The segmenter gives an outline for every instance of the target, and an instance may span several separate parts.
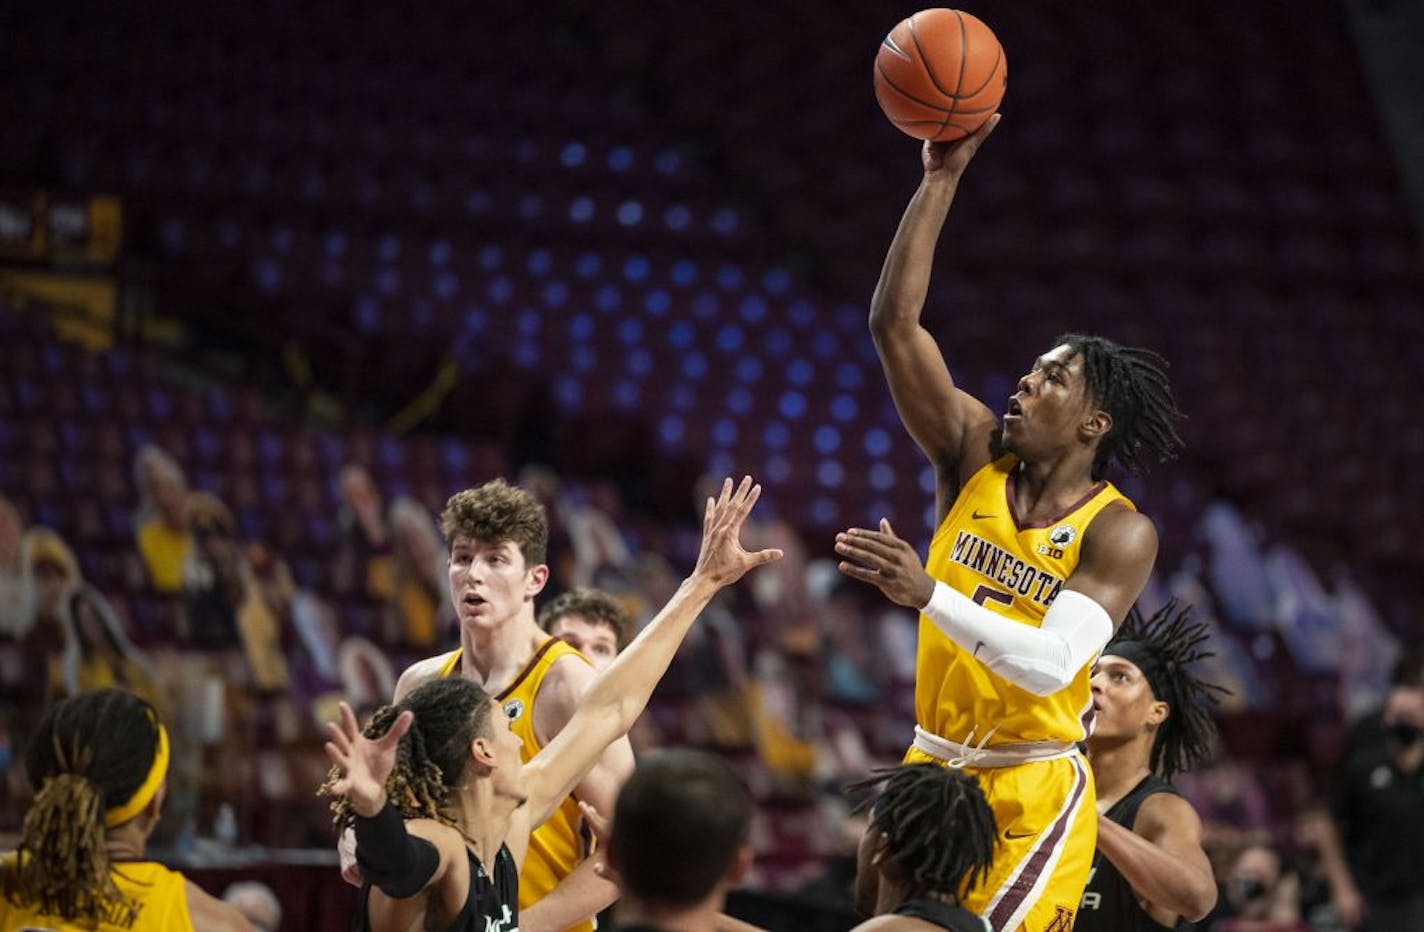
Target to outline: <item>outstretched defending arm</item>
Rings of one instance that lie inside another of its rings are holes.
[[[639,716],[693,622],[715,594],[753,568],[779,559],[781,550],[745,551],[739,540],[742,525],[762,490],[747,477],[734,492],[731,480],[726,480],[718,501],[707,500],[702,547],[696,567],[665,606],[612,665],[595,680],[569,724],[535,756],[524,771],[530,827],[544,822],[610,743],[627,732]]]
[[[962,174],[973,155],[998,122],[997,114],[973,135],[953,144],[925,142],[923,150],[924,178],[905,211],[887,255],[871,302],[870,327],[894,400],[903,423],[938,472],[936,517],[941,521],[958,486],[991,458],[991,443],[998,421],[985,405],[956,387],[944,358],[932,335],[921,325],[920,318],[927,293],[936,245]]]
[[[1045,615],[1039,628],[1011,622],[928,575],[913,548],[882,521],[880,531],[853,528],[837,536],[836,550],[845,560],[838,565],[843,574],[877,586],[893,602],[921,610],[939,629],[996,674],[1036,695],[1047,696],[1065,687],[1106,644],[1144,586],[1156,553],[1156,532],[1148,518],[1127,509],[1104,510],[1084,537],[1082,561]]]

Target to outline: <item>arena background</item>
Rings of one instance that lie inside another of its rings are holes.
[[[635,736],[639,746],[710,746],[732,759],[759,797],[754,883],[738,909],[784,928],[845,928],[838,900],[855,831],[837,787],[903,751],[912,721],[913,617],[838,579],[829,558],[833,531],[887,516],[924,548],[933,477],[896,418],[866,327],[867,302],[897,218],[919,177],[917,147],[885,122],[871,94],[870,65],[880,37],[914,6],[867,2],[454,4],[268,3],[235,5],[18,2],[0,12],[0,251],[0,489],[49,561],[29,616],[10,598],[0,639],[0,827],[14,834],[29,795],[19,758],[41,707],[65,692],[119,681],[155,698],[176,726],[177,749],[159,850],[217,892],[229,878],[261,877],[282,894],[288,929],[343,928],[351,894],[334,876],[318,726],[342,694],[371,709],[410,659],[454,642],[432,516],[451,492],[502,474],[539,490],[555,523],[552,593],[596,583],[648,618],[696,555],[695,491],[705,476],[749,472],[767,485],[756,535],[788,549],[789,560],[717,605],[679,658]],[[967,174],[941,247],[925,316],[962,384],[993,407],[1057,333],[1076,328],[1158,348],[1172,361],[1187,453],[1123,487],[1158,524],[1164,545],[1144,605],[1187,597],[1215,624],[1214,676],[1229,686],[1217,763],[1183,779],[1223,871],[1244,842],[1258,837],[1294,856],[1308,913],[1328,928],[1308,815],[1329,797],[1350,719],[1377,702],[1398,648],[1421,643],[1419,370],[1424,366],[1424,281],[1417,210],[1424,206],[1424,19],[1417,4],[1382,2],[967,3],[996,30],[1010,57],[1004,121]],[[164,507],[138,460],[151,444],[181,466],[199,566],[172,592],[156,588],[135,534]],[[391,545],[374,558],[361,536],[350,464],[369,471]],[[78,616],[52,607],[80,578],[93,589]]]

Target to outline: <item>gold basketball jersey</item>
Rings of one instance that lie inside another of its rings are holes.
[[[19,932],[23,930],[52,930],[56,932],[161,932],[190,932],[194,929],[186,897],[186,883],[183,875],[150,860],[113,863],[111,873],[120,892],[138,907],[131,917],[127,908],[117,909],[102,918],[97,926],[67,922],[59,917],[46,914],[33,907],[17,905],[0,896],[0,932]],[[0,860],[0,869],[13,871],[17,856],[12,853]]]
[[[926,568],[929,574],[990,610],[1004,616],[1004,623],[1039,626],[1048,608],[1078,564],[1083,535],[1096,515],[1113,501],[1136,507],[1110,483],[1100,482],[1080,501],[1055,520],[1023,525],[1014,514],[1011,495],[1017,458],[1009,455],[988,464],[969,478],[931,542]],[[1083,740],[1091,707],[1090,662],[1077,672],[1069,686],[1047,697],[1039,697],[993,673],[922,615],[919,626],[916,684],[916,713],[919,726],[953,742],[977,744],[990,729],[998,728],[985,746],[1038,741],[1071,742]]]
[[[585,855],[585,844],[581,830],[582,816],[575,798],[569,795],[549,819],[531,833],[528,850],[519,874],[519,906],[522,911],[545,896],[576,868]],[[555,662],[568,654],[588,662],[577,650],[559,639],[551,637],[544,642],[511,686],[495,698],[502,706],[510,721],[511,730],[523,741],[522,758],[527,764],[543,747],[534,732],[533,708],[544,677]],[[456,649],[441,669],[441,676],[458,675],[462,650]],[[596,925],[590,920],[571,927],[580,932],[591,932]]]

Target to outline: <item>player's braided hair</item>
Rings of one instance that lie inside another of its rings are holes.
[[[1112,428],[1099,444],[1093,466],[1093,478],[1101,478],[1108,466],[1115,463],[1132,473],[1146,472],[1153,457],[1160,462],[1174,458],[1183,445],[1175,423],[1183,417],[1173,398],[1167,372],[1169,365],[1164,357],[1146,348],[1128,347],[1102,337],[1074,333],[1060,336],[1054,345],[1067,345],[1083,359],[1083,371],[1088,394],[1112,419]]]
[[[139,906],[123,895],[113,879],[106,841],[105,811],[129,801],[144,783],[154,762],[159,740],[157,715],[147,702],[119,689],[104,689],[76,696],[48,708],[26,753],[26,770],[37,792],[24,821],[16,864],[2,873],[5,899],[78,924],[89,925],[105,921],[120,925],[133,922]]]
[[[1201,679],[1189,668],[1197,662],[1215,655],[1203,646],[1210,635],[1208,624],[1191,620],[1193,607],[1173,599],[1146,620],[1135,604],[1120,629],[1104,650],[1104,654],[1121,653],[1143,669],[1157,699],[1167,703],[1170,709],[1167,719],[1160,725],[1152,747],[1149,764],[1153,772],[1166,780],[1205,761],[1211,756],[1216,727],[1209,710],[1228,689]]]
[[[869,777],[847,786],[847,793],[861,793],[884,785],[870,812],[873,826],[887,838],[886,859],[896,870],[909,898],[952,892],[960,899],[981,882],[989,870],[998,839],[994,815],[976,779],[962,771],[924,762],[873,771]]]
[[[405,709],[414,712],[414,722],[398,744],[396,764],[386,783],[387,797],[404,819],[428,818],[454,825],[443,809],[451,788],[459,784],[471,744],[476,737],[490,735],[489,718],[493,704],[482,688],[460,676],[432,680],[413,691],[399,704],[378,708],[363,733],[371,739],[385,734]],[[331,809],[338,832],[351,825],[355,814],[345,796],[333,798]],[[318,791],[318,795],[330,795],[339,774],[334,767]]]

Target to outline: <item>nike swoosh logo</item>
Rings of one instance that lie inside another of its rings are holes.
[[[1008,839],[1021,839],[1034,836],[1038,833],[1030,831],[1030,832],[1017,833],[1005,831],[1005,837]]]
[[[990,514],[981,514],[976,510],[972,512],[972,518],[975,520],[982,520],[996,517],[996,515]]]

